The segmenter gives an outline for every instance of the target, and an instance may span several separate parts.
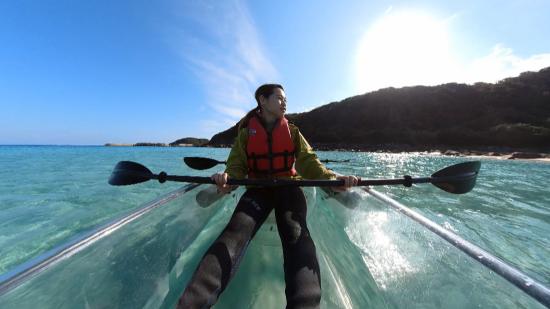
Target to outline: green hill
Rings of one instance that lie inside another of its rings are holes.
[[[517,77],[504,79],[495,84],[479,83],[472,85],[452,83],[431,87],[421,86],[398,88],[388,88],[334,102],[304,113],[286,115],[290,120],[297,125],[309,142],[319,148],[330,149],[334,148],[380,150],[394,149],[409,150],[424,150],[444,147],[465,148],[480,148],[497,147],[511,149],[535,149],[547,152],[550,148],[550,67],[536,72],[526,72]],[[214,135],[208,144],[212,146],[231,145],[236,135],[236,126]]]

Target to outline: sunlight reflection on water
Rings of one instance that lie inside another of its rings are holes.
[[[394,282],[399,280],[403,277],[413,275],[417,270],[401,253],[401,249],[392,241],[392,237],[390,237],[386,231],[392,227],[386,211],[374,211],[365,213],[357,214],[348,224],[345,230],[352,241],[364,252],[377,252],[378,256],[375,260],[365,261],[369,266],[374,278],[381,288],[385,289]]]

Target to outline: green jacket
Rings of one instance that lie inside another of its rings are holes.
[[[299,176],[293,178],[316,179],[336,179],[336,174],[325,167],[319,160],[311,147],[295,125],[289,123],[289,127],[292,139],[295,146],[295,153],[296,159],[295,164],[295,168]],[[232,178],[237,179],[245,179],[248,173],[247,156],[246,152],[248,139],[248,128],[242,128],[238,133],[228,158],[225,172]]]

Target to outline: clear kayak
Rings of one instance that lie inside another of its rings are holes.
[[[0,308],[173,308],[203,254],[228,221],[243,189],[221,198],[211,194],[209,187],[188,185],[144,205],[131,214],[88,233],[25,264],[0,277]],[[321,308],[544,308],[539,303],[503,279],[406,217],[388,207],[385,202],[369,192],[359,191],[334,196],[316,188],[304,189],[308,203],[308,225],[316,244],[322,279]],[[274,218],[267,220],[251,243],[237,273],[214,308],[281,308],[285,306],[282,252]]]

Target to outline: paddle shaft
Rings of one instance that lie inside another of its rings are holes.
[[[282,179],[233,179],[229,178],[227,182],[228,185],[272,186],[287,186],[292,185],[306,187],[336,187],[345,185],[345,180],[304,180]],[[462,175],[443,177],[427,177],[413,178],[409,176],[399,179],[367,179],[359,181],[357,186],[370,186],[393,185],[402,184],[406,186],[421,183],[443,183],[455,181],[465,180],[472,177],[475,177],[476,173],[467,173]],[[169,175],[162,172],[157,175],[151,175],[151,179],[156,179],[160,182],[171,181],[208,184],[215,184],[215,181],[209,177],[193,176],[185,176]]]

